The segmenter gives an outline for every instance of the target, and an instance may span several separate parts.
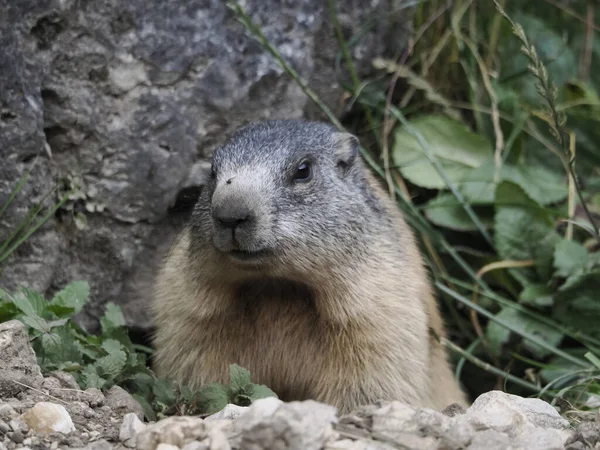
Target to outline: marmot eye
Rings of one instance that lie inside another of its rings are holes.
[[[298,167],[292,179],[297,182],[306,182],[311,180],[312,176],[312,168],[311,164],[307,161],[303,161]]]

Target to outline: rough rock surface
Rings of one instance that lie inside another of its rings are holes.
[[[22,323],[16,320],[0,323],[0,398],[14,395],[28,388],[27,386],[35,388],[39,386],[43,379],[40,369],[36,361],[36,356],[29,343],[29,338]]]
[[[0,222],[0,243],[26,215],[29,208],[50,191],[58,181],[67,187],[77,186],[77,194],[60,210],[60,215],[28,240],[0,276],[0,285],[8,288],[23,284],[52,293],[72,280],[85,279],[91,284],[92,304],[80,318],[93,329],[106,301],[120,301],[130,325],[146,330],[150,324],[146,302],[156,264],[179,228],[182,216],[167,214],[178,198],[194,197],[202,183],[206,158],[233,130],[246,121],[264,118],[296,118],[315,110],[293,80],[282,71],[270,55],[250,37],[223,0],[112,0],[92,1],[58,0],[0,0],[0,205],[4,203],[19,178],[39,155],[28,183]],[[248,0],[241,3],[283,55],[334,110],[338,108],[341,94],[335,60],[339,48],[323,1]],[[349,38],[356,24],[373,25],[352,49],[360,68],[369,68],[372,57],[404,47],[409,14],[405,0],[383,0],[368,2],[338,0],[339,18]],[[73,217],[82,212],[87,219],[87,229],[76,228]]]

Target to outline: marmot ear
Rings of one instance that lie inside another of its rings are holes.
[[[336,132],[334,138],[335,142],[334,144],[335,148],[334,155],[336,166],[342,175],[346,175],[348,171],[353,165],[357,157],[359,149],[359,140],[352,134],[345,132]]]

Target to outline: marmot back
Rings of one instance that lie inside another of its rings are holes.
[[[343,413],[380,399],[402,401],[415,405],[441,408],[455,402],[465,404],[465,398],[454,377],[443,349],[429,331],[444,337],[442,321],[413,235],[394,204],[368,171],[359,155],[357,139],[324,123],[293,120],[257,122],[241,129],[214,154],[210,182],[204,187],[188,225],[171,249],[158,278],[153,306],[156,329],[156,371],[163,376],[170,376],[195,389],[207,383],[228,381],[228,366],[234,362],[250,370],[254,382],[268,385],[285,401],[311,399],[333,404]]]

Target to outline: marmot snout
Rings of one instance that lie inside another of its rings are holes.
[[[382,399],[440,408],[455,402],[465,404],[465,398],[452,373],[443,348],[430,334],[444,335],[443,325],[417,246],[397,208],[374,179],[360,158],[356,138],[323,123],[292,120],[259,122],[243,128],[213,154],[211,181],[204,187],[189,224],[170,251],[159,277],[153,306],[156,322],[156,367],[158,374],[171,376],[194,389],[208,382],[226,382],[229,364],[236,363],[251,370],[254,382],[269,385],[283,400],[313,399],[333,404],[344,414],[360,405]]]

